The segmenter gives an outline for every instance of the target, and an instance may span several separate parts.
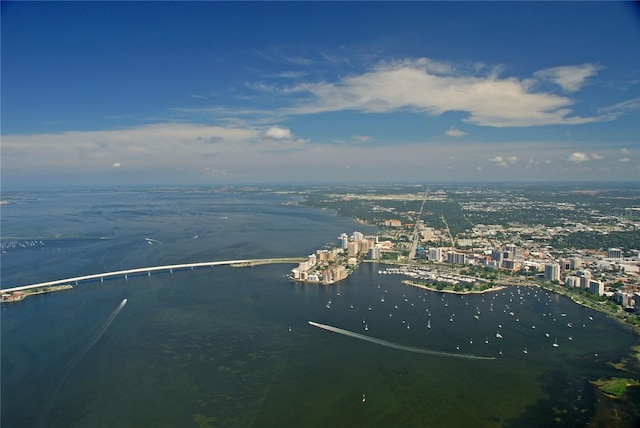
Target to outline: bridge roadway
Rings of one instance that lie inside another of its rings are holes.
[[[171,273],[175,270],[218,266],[223,265],[245,265],[249,266],[253,265],[279,263],[296,263],[306,260],[306,258],[272,258],[268,259],[254,259],[202,262],[158,266],[138,268],[108,272],[81,276],[51,281],[28,285],[9,288],[4,289],[0,289],[0,293],[8,293],[36,288],[47,287],[56,285],[76,283],[84,281],[99,279],[102,281],[106,278],[117,277],[124,277],[126,280],[129,274],[146,273],[149,277],[152,272],[167,271]]]

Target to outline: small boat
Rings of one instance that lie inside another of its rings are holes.
[[[427,328],[430,329],[431,329],[431,327],[430,318],[428,321]]]
[[[557,347],[555,348],[559,347],[559,344],[557,343],[557,339],[556,339],[553,344],[553,347]]]
[[[369,305],[368,310],[371,311],[372,311],[372,309]]]
[[[549,333],[545,333],[545,335],[547,338],[551,336],[550,335]]]
[[[529,354],[528,353],[526,346],[523,350],[524,355],[525,354]]]
[[[499,331],[496,333],[496,338],[502,339],[503,337]]]
[[[367,331],[368,331],[368,324],[365,324],[364,330]]]
[[[460,346],[458,344],[456,347],[456,350],[460,350]]]
[[[289,332],[293,331],[292,330],[291,326],[289,326],[288,329]]]
[[[537,327],[534,325],[532,325],[531,328],[534,329]]]
[[[571,341],[573,340],[572,336],[570,335],[568,339]]]
[[[568,323],[567,326],[570,328],[572,328],[572,323]]]
[[[489,342],[488,337],[486,337],[485,342],[487,345]]]
[[[477,320],[479,320],[479,316],[478,315],[474,315],[474,318]]]
[[[408,322],[407,325],[407,329],[410,329],[410,326]]]
[[[499,355],[503,355],[503,353],[501,349],[500,348]]]
[[[362,401],[363,403],[366,402],[366,397],[364,393],[362,396]]]

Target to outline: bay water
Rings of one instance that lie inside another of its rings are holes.
[[[277,264],[243,268],[226,266],[81,283],[71,290],[36,296],[1,306],[2,426],[88,427],[197,426],[380,426],[486,427],[597,426],[633,426],[638,421],[640,394],[632,388],[623,401],[603,397],[589,381],[613,376],[638,378],[637,367],[630,364],[631,374],[612,366],[629,355],[638,338],[627,326],[537,287],[511,287],[482,295],[446,295],[404,285],[402,276],[381,274],[385,265],[365,262],[351,276],[332,287],[292,283],[287,276],[293,265]],[[295,194],[193,188],[189,189],[65,190],[41,192],[5,192],[2,198],[12,203],[2,207],[2,288],[68,277],[130,268],[203,261],[306,256],[343,233],[376,231],[329,212],[301,207]],[[398,345],[394,348],[314,327],[309,320]],[[404,346],[454,355],[431,355],[404,350]],[[466,354],[493,358],[480,360],[461,357]]]

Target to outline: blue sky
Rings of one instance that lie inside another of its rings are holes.
[[[640,53],[640,10],[632,3],[588,2],[408,2],[404,3],[216,2],[2,2],[2,115],[2,186],[7,187],[77,184],[102,185],[345,182],[400,182],[584,180],[640,180]]]

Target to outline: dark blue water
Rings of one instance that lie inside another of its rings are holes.
[[[584,426],[595,420],[611,422],[611,408],[624,415],[620,421],[633,426],[638,397],[616,402],[599,395],[589,380],[611,376],[638,377],[610,366],[628,354],[638,339],[625,326],[563,298],[534,288],[512,287],[488,295],[448,296],[402,285],[402,277],[377,274],[384,266],[366,263],[345,281],[330,287],[294,284],[285,277],[291,265],[271,265],[248,268],[223,267],[82,284],[69,291],[27,298],[23,302],[2,305],[2,426],[448,426]],[[368,231],[331,213],[283,204],[296,199],[291,195],[225,193],[197,190],[103,191],[13,195],[14,204],[2,209],[2,287],[125,268],[195,261],[307,255],[342,232]],[[310,320],[402,345],[444,352],[491,356],[496,360],[474,360],[410,353],[311,327]],[[127,303],[103,332],[106,323],[126,297]]]

